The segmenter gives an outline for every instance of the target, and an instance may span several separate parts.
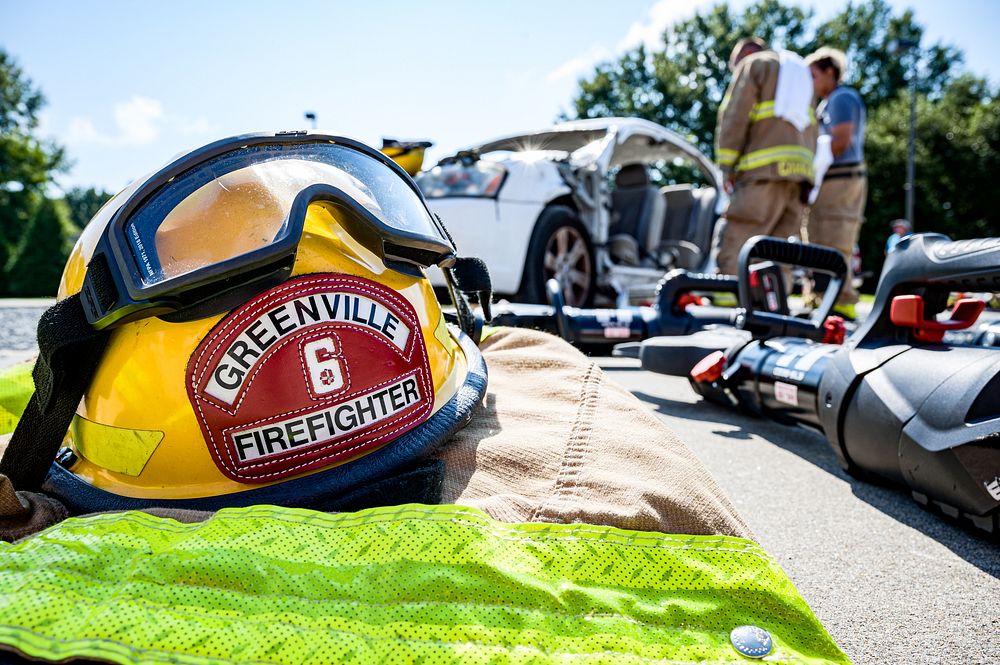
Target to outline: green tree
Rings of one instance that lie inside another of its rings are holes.
[[[68,167],[63,149],[35,137],[38,124],[38,113],[45,103],[44,98],[13,59],[0,48],[0,266],[7,266],[22,234],[35,215],[43,199],[46,186],[51,182],[53,174]],[[0,292],[7,290],[0,279]]]
[[[936,99],[918,94],[915,199],[915,230],[943,232],[955,238],[1000,236],[1000,212],[993,199],[994,175],[1000,168],[1000,92],[981,79],[966,75],[955,79],[944,88]],[[904,214],[904,189],[909,123],[909,94],[905,93],[869,114],[866,144],[870,191],[860,243],[865,265],[880,265],[889,223]]]
[[[760,0],[739,14],[722,3],[666,28],[661,47],[648,52],[642,46],[627,52],[614,61],[598,64],[592,74],[580,81],[573,107],[577,118],[633,116],[649,119],[688,137],[707,154],[711,154],[718,108],[730,78],[727,58],[738,39],[753,34],[776,46],[806,54],[825,44],[845,50],[852,65],[844,82],[857,88],[865,100],[869,114],[866,156],[869,163],[870,193],[866,214],[870,222],[862,226],[862,248],[866,268],[879,272],[888,220],[902,216],[908,120],[907,83],[913,57],[920,64],[918,75],[919,118],[915,228],[919,231],[941,231],[957,237],[1000,234],[995,214],[985,199],[986,184],[973,195],[969,182],[983,180],[996,170],[997,93],[974,78],[956,78],[964,59],[960,50],[938,42],[903,54],[894,45],[901,39],[921,42],[924,31],[908,10],[896,15],[885,0],[847,4],[842,11],[824,22],[817,22],[812,12],[774,0]]]
[[[71,221],[75,227],[82,230],[102,206],[114,195],[102,189],[75,187],[65,193],[65,200],[69,208]]]
[[[869,109],[876,109],[893,100],[907,87],[909,67],[914,56],[925,63],[918,78],[918,92],[935,98],[940,96],[964,60],[962,52],[956,48],[939,43],[903,55],[896,46],[901,39],[921,43],[924,31],[923,27],[916,23],[911,9],[893,17],[890,7],[882,0],[873,2],[849,3],[842,12],[818,26],[813,37],[800,52],[808,53],[823,45],[841,49],[847,54],[850,66],[844,81],[858,90]]]
[[[73,232],[69,208],[64,200],[45,198],[40,203],[29,225],[21,237],[6,271],[8,292],[12,295],[28,297],[51,297],[55,295],[62,272],[72,247],[71,237]]]
[[[592,76],[581,80],[573,103],[576,118],[630,116],[646,118],[687,136],[706,152],[711,151],[719,105],[729,81],[728,56],[738,40],[753,34],[776,46],[807,54],[822,44],[845,49],[855,65],[848,73],[845,82],[858,88],[871,109],[893,99],[906,85],[908,60],[895,53],[894,42],[902,38],[920,40],[924,29],[913,21],[912,11],[894,17],[885,0],[847,5],[839,14],[816,26],[813,13],[796,6],[785,5],[779,0],[760,0],[741,13],[735,13],[723,3],[666,28],[661,49],[648,53],[642,45],[621,55],[617,60],[598,64]],[[936,43],[920,53],[926,65],[920,76],[920,92],[938,96],[950,80],[954,66],[961,62],[961,53],[951,47]]]
[[[798,43],[803,41],[810,14],[797,7],[786,7],[776,0],[763,0],[742,14],[734,14],[727,5],[720,5],[670,27],[665,32],[663,49],[649,53],[641,46],[624,54],[616,61],[599,64],[591,78],[579,81],[580,89],[574,101],[575,114],[580,118],[623,116],[642,117],[667,127],[690,139],[706,152],[710,152],[718,108],[729,80],[728,57],[736,42],[747,34],[756,34],[775,43]]]

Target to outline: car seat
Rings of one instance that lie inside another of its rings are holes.
[[[679,268],[694,270],[703,265],[711,246],[717,196],[716,188],[709,187],[695,187],[689,184],[680,184],[661,187],[660,193],[665,203],[666,212],[662,227],[662,233],[657,252],[661,255],[672,255],[673,259],[661,262]]]
[[[639,163],[622,166],[615,178],[616,188],[612,195],[612,221],[609,231],[609,252],[616,263],[635,266],[647,257],[656,256],[663,228],[665,202],[658,189],[650,184],[646,165]]]

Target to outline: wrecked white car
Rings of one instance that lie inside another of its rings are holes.
[[[719,206],[721,175],[711,161],[683,137],[654,123],[634,118],[611,118],[565,122],[544,130],[500,138],[464,149],[416,177],[431,209],[441,216],[463,254],[482,257],[490,268],[495,293],[525,302],[545,302],[544,284],[550,277],[559,280],[567,305],[638,302],[651,296],[657,280],[669,269],[706,270]]]

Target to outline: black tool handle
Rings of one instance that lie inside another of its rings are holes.
[[[825,336],[823,325],[829,315],[844,284],[847,274],[847,265],[840,253],[824,246],[793,242],[769,236],[755,236],[745,243],[739,255],[738,296],[741,312],[737,319],[737,326],[750,332],[756,337],[791,335],[820,340]],[[759,261],[768,261],[822,271],[830,274],[831,278],[822,303],[809,320],[778,313],[756,311],[753,305],[750,282],[750,265]]]
[[[696,273],[692,273],[682,269],[677,269],[670,272],[659,282],[657,290],[657,303],[661,311],[669,311],[673,309],[682,295],[696,291],[720,292],[738,294],[738,282],[734,276]]]
[[[916,284],[936,284],[954,291],[1000,291],[1000,238],[983,238],[952,241],[942,234],[919,234],[905,237],[887,257],[882,280],[892,286],[903,281]],[[884,285],[880,281],[879,290]]]

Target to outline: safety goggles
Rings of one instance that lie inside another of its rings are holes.
[[[87,319],[96,330],[154,315],[175,322],[222,311],[254,292],[288,279],[310,205],[333,207],[346,232],[381,259],[388,268],[415,275],[420,269],[436,265],[447,268],[455,262],[455,247],[440,222],[429,211],[414,183],[401,168],[381,153],[348,139],[304,132],[246,135],[216,142],[171,164],[142,183],[112,216],[97,245],[83,285],[82,298]]]

